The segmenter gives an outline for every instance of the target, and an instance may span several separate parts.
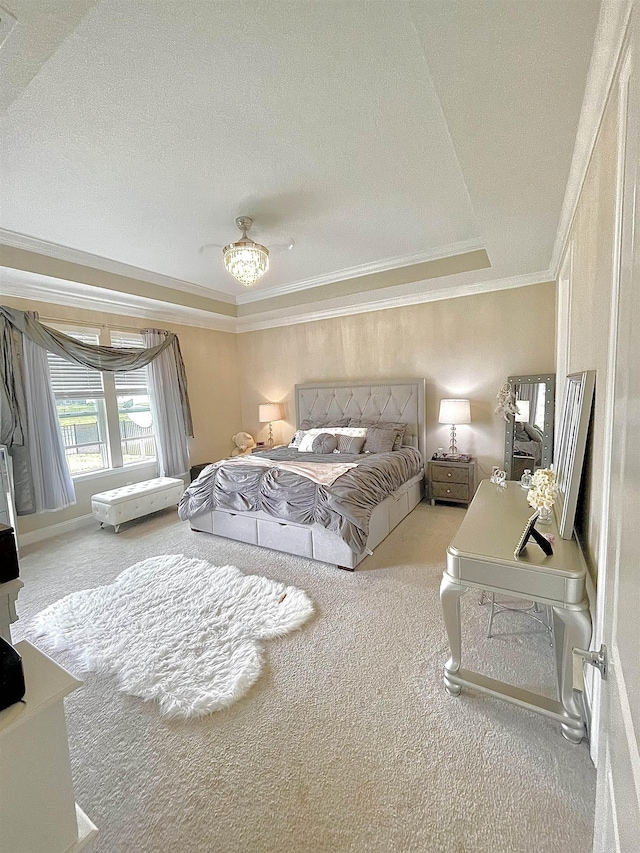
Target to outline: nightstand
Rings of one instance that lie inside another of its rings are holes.
[[[427,479],[428,491],[432,506],[438,500],[467,505],[473,497],[475,490],[475,459],[468,462],[461,462],[445,460],[430,460],[428,464]]]

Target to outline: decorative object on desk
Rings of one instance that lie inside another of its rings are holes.
[[[527,500],[530,506],[540,511],[538,520],[540,524],[550,524],[553,514],[553,505],[558,492],[555,480],[555,473],[550,469],[539,469],[533,474],[530,488],[527,495]]]
[[[494,413],[503,415],[504,419],[508,421],[510,415],[515,415],[516,411],[515,396],[514,396],[511,382],[507,381],[503,385],[497,396],[498,403]]]
[[[470,409],[470,403],[468,399],[442,399],[440,403],[438,422],[442,424],[449,424],[451,428],[449,454],[447,458],[451,460],[459,458],[456,442],[456,426],[462,424],[467,424],[471,422]]]
[[[161,555],[139,562],[120,574],[112,584],[72,593],[41,612],[34,620],[35,632],[58,649],[70,649],[84,669],[115,677],[122,692],[159,703],[162,715],[185,718],[201,716],[230,705],[247,692],[260,676],[264,654],[261,641],[282,636],[303,625],[313,614],[313,605],[304,591],[260,576],[245,575],[235,566],[214,567],[205,561],[178,555]]]
[[[525,469],[520,480],[520,484],[523,489],[530,489],[532,485],[532,475],[530,469]]]
[[[539,517],[539,510],[536,510],[529,518],[522,534],[514,551],[514,557],[520,557],[529,539],[532,537],[547,556],[551,556],[553,552],[552,546],[549,540],[535,529],[535,524]]]
[[[506,488],[506,472],[500,469],[495,465],[492,470],[492,474],[490,478],[490,482],[502,488]]]
[[[268,423],[269,427],[269,433],[267,443],[269,448],[273,447],[274,442],[273,439],[272,421],[282,420],[284,417],[283,405],[279,403],[268,403],[259,405],[259,419],[261,423]]]
[[[256,444],[251,434],[244,432],[239,432],[232,437],[232,440],[236,446],[232,451],[231,455],[234,457],[240,455],[246,455],[250,453],[252,449]]]
[[[25,682],[21,656],[10,643],[0,637],[0,711],[22,700],[25,694]]]

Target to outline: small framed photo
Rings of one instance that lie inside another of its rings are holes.
[[[514,557],[517,558],[522,554],[530,538],[533,538],[546,555],[550,557],[553,553],[553,549],[551,543],[534,528],[539,515],[539,510],[536,509],[534,513],[528,519],[522,534],[514,551]]]

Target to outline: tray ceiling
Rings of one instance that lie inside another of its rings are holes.
[[[476,269],[478,279],[521,276],[548,269],[566,184],[599,10],[597,0],[475,0],[467,2],[245,2],[104,0],[72,3],[17,0],[11,10],[19,21],[0,51],[0,73],[5,71],[19,41],[22,60],[11,81],[0,125],[3,188],[0,222],[7,243],[93,267],[115,261],[131,277],[259,310],[259,301],[306,293],[314,300],[337,295],[336,282],[350,282],[344,293],[370,292],[386,285],[389,270],[405,269],[404,280],[442,287],[451,257],[450,274]],[[220,246],[237,238],[236,215],[253,216],[252,237],[270,247],[295,240],[292,251],[272,249],[270,272],[248,291],[223,269]],[[444,269],[433,277],[427,273],[435,260]]]

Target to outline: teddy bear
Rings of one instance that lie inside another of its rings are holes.
[[[233,450],[231,455],[233,456],[246,455],[250,453],[252,448],[257,445],[256,443],[251,435],[245,432],[240,432],[231,437],[236,446]]]

